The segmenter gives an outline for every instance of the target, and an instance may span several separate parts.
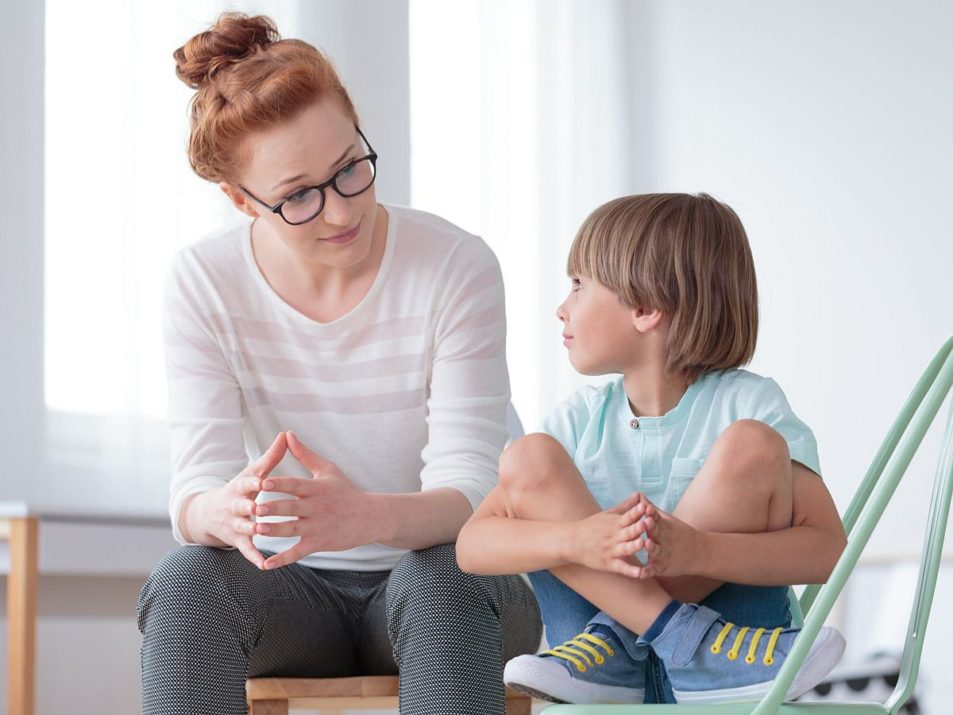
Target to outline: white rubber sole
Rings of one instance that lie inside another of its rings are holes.
[[[785,700],[792,700],[812,689],[826,677],[842,657],[846,644],[842,635],[834,628],[823,628],[819,633],[810,651],[785,696]],[[682,691],[673,689],[673,693],[678,703],[699,703],[742,702],[758,700],[771,689],[774,679],[738,688],[698,691]]]
[[[563,666],[551,660],[529,655],[523,655],[509,661],[505,666],[503,678],[505,684],[514,689],[551,702],[575,704],[641,704],[644,699],[644,689],[631,688],[598,684],[572,678]]]

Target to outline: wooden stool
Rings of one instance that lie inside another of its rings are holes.
[[[328,713],[338,713],[345,710],[398,709],[398,680],[396,676],[362,676],[341,678],[254,678],[246,681],[246,690],[250,715],[288,715],[290,708],[314,709]],[[532,700],[530,696],[506,689],[505,715],[530,715]]]

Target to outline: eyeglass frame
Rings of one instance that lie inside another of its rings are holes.
[[[350,162],[336,171],[329,180],[319,185],[304,187],[298,191],[318,190],[321,197],[321,204],[317,212],[307,219],[299,222],[292,222],[282,213],[282,207],[288,201],[290,197],[285,198],[273,205],[270,205],[253,194],[243,186],[239,185],[240,189],[252,199],[273,213],[277,214],[289,225],[296,226],[308,223],[318,217],[326,206],[326,188],[330,187],[343,198],[351,198],[365,192],[373,186],[376,181],[376,163],[378,156],[359,127],[355,125],[356,130],[369,150],[368,154]],[[341,192],[337,187],[336,182],[341,172],[365,160],[370,160],[373,170],[372,179],[368,186],[356,193],[348,195]]]

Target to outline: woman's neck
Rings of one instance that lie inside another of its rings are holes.
[[[348,313],[362,301],[372,286],[381,267],[385,250],[388,219],[386,211],[378,206],[378,214],[368,256],[358,264],[342,267],[330,266],[309,261],[293,253],[275,236],[264,235],[267,226],[257,221],[252,229],[253,252],[260,270],[271,287],[286,302],[300,312],[318,322],[330,322]]]
[[[686,378],[680,374],[673,375],[666,372],[664,362],[658,361],[653,363],[640,366],[630,371],[626,371],[623,377],[623,385],[633,414],[637,416],[661,416],[675,408],[685,393],[689,384]]]

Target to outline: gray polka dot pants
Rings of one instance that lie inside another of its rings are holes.
[[[235,715],[247,713],[244,684],[247,677],[340,677],[356,675],[399,674],[401,715],[503,715],[502,666],[511,657],[536,651],[542,629],[534,596],[521,578],[466,575],[457,568],[453,545],[443,545],[405,554],[392,571],[372,572],[317,570],[296,564],[272,571],[259,571],[237,552],[190,545],[171,552],[158,565],[142,589],[138,607],[138,625],[143,637],[141,657],[144,714],[151,715]]]

